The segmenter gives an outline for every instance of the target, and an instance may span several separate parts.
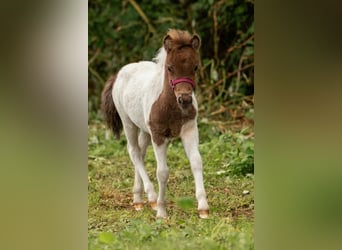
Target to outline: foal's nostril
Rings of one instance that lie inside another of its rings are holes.
[[[192,103],[192,97],[191,95],[183,94],[177,98],[178,103],[182,105],[187,105]]]
[[[190,104],[192,101],[192,96],[190,95],[182,95],[182,100],[184,104]]]

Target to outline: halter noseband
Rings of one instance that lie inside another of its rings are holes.
[[[186,82],[190,84],[191,84],[192,88],[195,88],[195,83],[192,79],[184,77],[180,77],[182,78],[178,78],[171,80],[170,81],[170,85],[172,89],[174,89],[176,85],[182,82]]]

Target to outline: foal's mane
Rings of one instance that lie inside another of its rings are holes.
[[[165,63],[166,57],[167,55],[165,50],[164,47],[161,47],[158,52],[156,56],[153,59],[154,62],[159,65],[163,68],[163,67]]]

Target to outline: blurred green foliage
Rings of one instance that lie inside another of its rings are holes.
[[[254,79],[254,0],[223,0],[219,1],[209,0],[192,1],[188,0],[171,1],[159,0],[145,0],[141,1],[127,0],[89,0],[88,4],[89,40],[88,84],[89,112],[98,111],[100,104],[100,94],[106,80],[110,75],[115,73],[124,65],[133,62],[143,60],[151,60],[162,45],[162,40],[169,28],[175,28],[187,30],[191,33],[196,32],[202,38],[201,57],[201,66],[197,79],[198,83],[197,96],[199,104],[199,111],[210,119],[235,119],[236,112],[248,113],[253,107]]]

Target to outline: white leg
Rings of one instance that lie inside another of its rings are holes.
[[[166,186],[168,179],[169,175],[169,171],[167,165],[166,158],[167,142],[166,142],[159,146],[154,143],[153,144],[154,151],[157,162],[157,176],[159,187],[159,193],[157,203],[157,217],[165,218],[167,217],[166,208],[166,201],[165,196],[166,190]]]
[[[143,183],[138,171],[138,170],[135,166],[135,174],[133,190],[133,203],[136,210],[142,210],[143,208]]]
[[[136,209],[137,210],[141,210],[143,207],[143,195],[144,189],[142,180],[139,173],[138,169],[135,166],[135,174],[133,190],[133,202]],[[144,133],[145,132],[141,132],[139,133],[138,142],[142,158],[143,161],[145,156],[149,140],[148,134]]]
[[[209,213],[209,208],[206,197],[206,194],[203,181],[203,173],[202,160],[198,148],[199,141],[198,140],[198,130],[196,122],[190,122],[183,127],[181,133],[181,137],[184,147],[186,153],[191,165],[191,167],[195,182],[196,193],[196,197],[198,201],[198,206],[199,214],[201,218],[207,218]]]
[[[136,210],[141,210],[143,207],[143,183],[139,173],[137,169],[135,167],[135,175],[133,191],[133,202]],[[142,160],[144,160],[146,153],[147,148],[150,143],[151,139],[149,134],[141,131],[138,138],[138,142],[142,157]],[[156,210],[156,199],[155,199],[151,201],[150,200],[151,207]]]
[[[142,192],[141,187],[143,183],[144,189],[148,196],[148,200],[151,204],[155,204],[157,199],[157,195],[151,182],[145,170],[144,165],[143,157],[146,151],[146,148],[142,151],[138,144],[138,129],[135,125],[131,123],[126,121],[124,124],[124,128],[127,139],[127,146],[130,157],[135,167],[135,181],[133,189],[133,201],[136,205],[136,209],[138,210],[142,208]]]
[[[140,131],[138,140],[139,146],[141,150],[143,160],[145,157],[147,148],[151,141],[151,138],[149,134],[145,132]]]

